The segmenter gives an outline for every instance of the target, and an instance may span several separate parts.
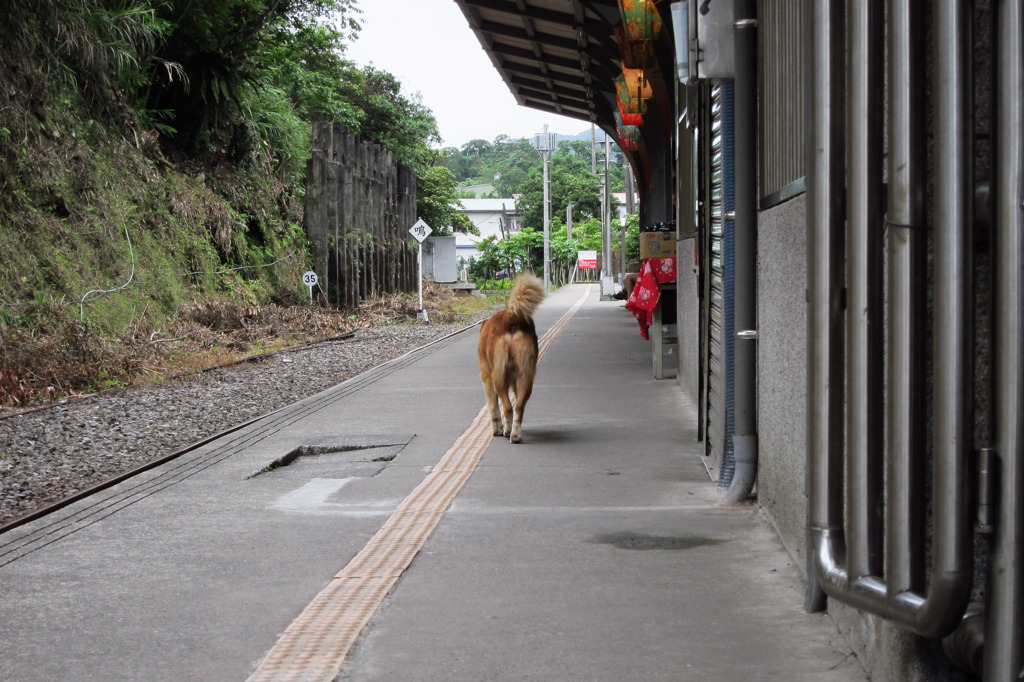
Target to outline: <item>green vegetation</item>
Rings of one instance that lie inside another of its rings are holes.
[[[310,266],[303,222],[304,175],[312,116],[319,114],[343,123],[365,140],[379,143],[428,181],[418,199],[438,224],[466,228],[447,216],[434,197],[455,194],[455,181],[440,162],[436,121],[417,99],[406,97],[393,75],[345,60],[345,44],[359,31],[356,0],[81,0],[0,1],[5,20],[0,27],[0,263],[0,405],[126,383],[148,372],[156,372],[176,354],[215,345],[200,329],[248,329],[277,327],[263,318],[274,304],[300,303],[307,294],[299,276]],[[307,320],[306,335],[331,330],[333,323]]]
[[[522,193],[532,222],[539,204],[540,161],[529,142],[501,136],[492,144],[477,140],[459,150],[438,150],[437,121],[416,97],[406,96],[394,75],[346,60],[344,47],[360,30],[357,0],[0,0],[5,20],[0,26],[0,369],[0,406],[154,379],[228,355],[241,355],[363,324],[364,311],[310,313],[300,275],[311,266],[303,224],[304,180],[313,117],[339,121],[366,141],[378,143],[418,174],[417,211],[441,234],[474,229],[456,209],[459,183],[474,177],[493,181],[498,194]],[[588,240],[597,205],[587,143],[565,142],[552,159],[554,216],[563,216],[568,201],[575,202],[576,240],[553,241],[560,263]],[[504,268],[534,267],[539,253],[535,235],[526,232],[500,256]],[[613,188],[620,188],[621,169],[612,172]]]
[[[507,288],[516,274],[524,271],[543,272],[543,232],[531,228],[526,228],[502,241],[490,236],[480,241],[477,246],[480,256],[468,264],[470,276],[481,289]],[[552,265],[552,282],[557,285],[566,282],[580,250],[593,250],[601,253],[601,227],[599,219],[591,218],[581,223],[574,223],[572,240],[567,238],[567,229],[563,220],[556,218],[551,223],[550,253]],[[626,256],[629,261],[639,258],[639,223],[636,214],[627,217],[626,244]],[[612,235],[612,253],[616,263],[620,253],[622,232],[621,228],[615,228]],[[493,276],[500,271],[506,273],[508,279],[492,281]]]
[[[453,174],[461,187],[480,185],[493,185],[493,190],[479,198],[511,196],[529,191],[532,186],[540,187],[542,176],[542,162],[531,141],[525,138],[514,139],[501,134],[491,143],[484,140],[472,140],[460,148],[448,147],[442,150],[443,163]],[[564,174],[575,176],[585,173],[589,178],[588,183],[595,182],[594,174],[590,172],[592,158],[590,140],[560,140],[550,160],[553,185],[556,168]],[[624,192],[624,159],[616,145],[611,156],[611,188],[613,192]],[[557,200],[553,189],[553,204],[559,207],[564,216],[566,202]],[[599,201],[596,184],[592,195]]]
[[[520,219],[521,231],[502,241],[490,236],[478,243],[479,257],[467,264],[470,275],[480,288],[502,288],[501,279],[494,283],[493,276],[501,271],[511,278],[525,270],[541,272],[543,268],[543,176],[542,161],[529,140],[499,136],[492,144],[482,140],[471,141],[459,149],[445,148],[445,164],[460,181],[462,187],[493,184],[493,197],[520,195],[517,204],[522,214]],[[600,179],[592,173],[591,149],[589,141],[561,140],[549,161],[551,212],[551,254],[553,282],[566,281],[580,250],[601,250],[600,207]],[[639,254],[638,217],[630,215],[626,239],[627,260],[637,258]],[[611,187],[613,192],[624,191],[623,158],[616,146],[612,156]],[[613,253],[618,257],[621,241],[621,230],[617,225],[612,231]],[[572,239],[568,238],[566,220],[570,203],[572,207],[573,229]],[[617,205],[612,206],[613,215],[617,213]]]
[[[471,277],[483,288],[494,286],[490,281],[496,273],[502,272],[511,277],[525,270],[540,272],[543,266],[543,169],[540,157],[529,140],[500,136],[492,143],[475,139],[459,149],[449,148],[443,150],[445,164],[463,188],[490,184],[495,189],[484,196],[502,197],[520,194],[517,205],[522,214],[519,222],[523,229],[505,240],[489,237],[478,244],[479,257],[467,264]],[[566,281],[580,250],[601,250],[600,209],[600,180],[592,171],[591,142],[580,140],[561,140],[549,161],[551,212],[551,253],[553,282]],[[624,159],[616,146],[611,161],[611,188],[613,192],[624,191]],[[637,216],[631,216],[628,222],[627,259],[637,258],[639,250]],[[622,232],[617,226],[613,231],[613,251],[617,256]],[[566,221],[570,204],[572,208],[573,238],[568,240]],[[462,191],[458,195],[466,199],[469,193]],[[617,205],[613,205],[612,212],[617,214]]]

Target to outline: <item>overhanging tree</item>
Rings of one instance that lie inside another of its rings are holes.
[[[454,176],[447,167],[436,165],[424,167],[417,175],[417,210],[420,218],[427,222],[438,236],[445,236],[457,233],[480,235],[479,230],[466,215],[458,210],[463,207],[457,196],[457,185]]]

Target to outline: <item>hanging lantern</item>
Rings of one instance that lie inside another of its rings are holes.
[[[622,123],[626,125],[638,126],[642,124],[646,106],[645,100],[652,96],[652,90],[645,77],[642,69],[624,69],[622,74],[615,78],[617,101]]]
[[[614,30],[620,53],[622,66],[628,68],[643,68],[647,59],[647,53],[650,48],[648,42],[630,42],[627,37],[624,25],[620,23],[616,25]]]
[[[642,69],[635,69],[623,68],[623,76],[629,88],[631,96],[637,97],[644,100],[649,99],[653,96],[653,90],[649,82],[646,77],[646,72]]]
[[[662,26],[661,18],[653,0],[619,0],[619,6],[627,39],[632,42],[643,41],[652,42],[658,39]]]
[[[629,90],[624,76],[620,75],[615,79],[616,89],[616,97],[621,120],[624,124],[637,126],[641,125],[643,121],[644,101],[640,98],[634,98],[630,96]]]
[[[622,151],[627,151],[634,152],[638,150],[638,144],[637,140],[633,139],[626,138],[624,139],[620,139],[618,143],[619,146]]]
[[[634,125],[625,125],[622,120],[620,112],[615,112],[616,130],[620,148],[625,151],[636,151],[637,147],[637,143],[640,137],[640,130],[638,126]]]
[[[661,17],[655,5],[655,0],[618,0],[622,23],[614,27],[623,63],[626,68],[644,68],[652,44],[659,37],[662,26]]]

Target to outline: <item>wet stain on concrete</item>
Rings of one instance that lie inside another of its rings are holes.
[[[620,549],[633,550],[668,550],[677,551],[721,544],[724,540],[697,536],[655,536],[625,531],[626,532],[613,533],[596,536],[590,541],[599,544],[608,544]]]

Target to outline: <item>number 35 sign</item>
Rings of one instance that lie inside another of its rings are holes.
[[[313,271],[308,271],[303,274],[302,279],[304,284],[309,287],[310,299],[311,304],[312,302],[312,292],[313,288],[318,282],[318,278],[317,274]]]

